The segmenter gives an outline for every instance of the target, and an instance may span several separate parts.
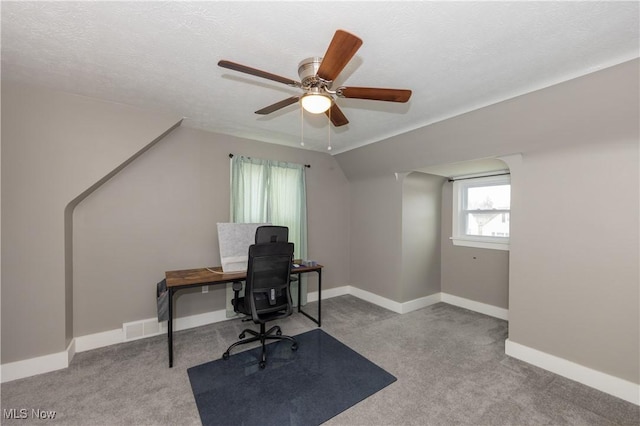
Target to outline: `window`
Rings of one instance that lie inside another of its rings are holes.
[[[504,250],[508,250],[510,219],[510,179],[509,175],[471,178],[455,180],[453,186],[453,225],[452,242],[456,245]]]
[[[294,259],[307,259],[307,223],[305,169],[304,165],[237,156],[233,156],[231,160],[231,221],[235,223],[270,223],[274,225],[285,226],[289,227],[289,241],[294,243]],[[300,277],[299,281],[292,283],[292,299],[297,303],[298,285],[301,296],[301,304],[305,304],[307,300],[307,277]],[[235,316],[231,302],[234,294],[230,283],[227,287],[226,307],[227,317]]]
[[[237,223],[257,223],[268,222],[274,225],[285,226],[289,227],[289,240],[295,244],[295,258],[306,259],[307,239],[305,174],[303,165],[238,156],[233,156],[231,164],[231,221]]]

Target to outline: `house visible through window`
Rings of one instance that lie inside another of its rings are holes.
[[[510,221],[510,175],[495,176],[455,180],[453,186],[453,231],[451,239],[455,245],[508,250]]]

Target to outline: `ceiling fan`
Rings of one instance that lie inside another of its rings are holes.
[[[302,89],[304,93],[299,96],[292,96],[254,112],[263,115],[269,114],[299,101],[304,109],[312,113],[325,113],[336,127],[345,125],[349,122],[346,117],[335,102],[334,96],[341,98],[351,98],[406,103],[412,94],[411,90],[400,89],[339,86],[335,91],[331,89],[332,83],[359,49],[363,42],[360,38],[343,30],[337,30],[324,56],[307,58],[300,62],[298,72],[301,82],[226,60],[220,60],[217,64],[221,67],[267,79]]]

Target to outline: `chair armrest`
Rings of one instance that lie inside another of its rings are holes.
[[[238,309],[239,292],[242,290],[242,282],[240,281],[234,281],[232,284],[232,288],[234,292],[234,297],[232,301],[234,312],[239,312]]]

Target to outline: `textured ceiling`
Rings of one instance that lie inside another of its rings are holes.
[[[51,88],[157,110],[174,112],[186,117],[184,125],[257,140],[300,147],[302,132],[306,149],[325,151],[330,139],[335,154],[638,57],[639,2],[12,2],[2,1],[2,78],[33,83]],[[336,29],[348,30],[365,42],[334,84],[412,89],[414,94],[407,104],[349,99],[336,101],[350,121],[349,125],[332,129],[324,115],[302,117],[297,103],[265,117],[252,112],[299,92],[295,88],[217,67],[218,60],[226,59],[296,80],[298,63],[306,57],[323,55]]]

